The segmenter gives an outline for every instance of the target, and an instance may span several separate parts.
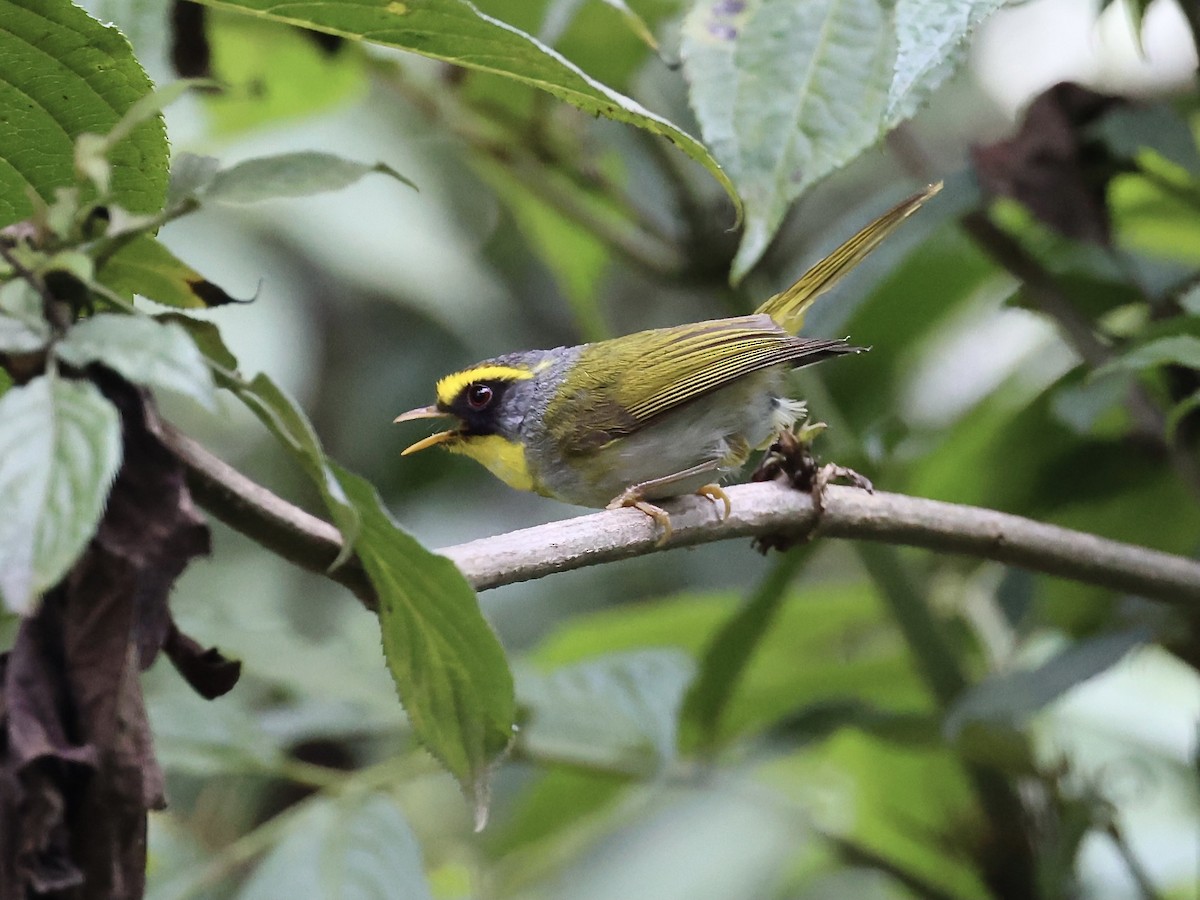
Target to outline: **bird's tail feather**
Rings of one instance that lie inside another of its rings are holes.
[[[755,312],[770,315],[772,319],[789,333],[797,334],[803,323],[805,313],[815,299],[830,288],[869,254],[898,226],[925,202],[941,190],[943,182],[938,182],[905,200],[870,223],[802,275],[792,286],[768,299]]]

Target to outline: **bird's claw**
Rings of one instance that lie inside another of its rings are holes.
[[[645,500],[640,493],[633,491],[625,491],[607,504],[606,509],[611,510],[626,508],[636,508],[653,520],[658,527],[660,534],[654,546],[661,547],[669,540],[673,532],[669,513],[660,507]]]
[[[732,508],[731,500],[727,494],[719,484],[711,483],[698,488],[695,494],[707,497],[714,502],[722,502],[724,511],[720,518],[723,521],[729,518]]]
[[[831,463],[819,467],[811,448],[812,440],[827,427],[823,422],[804,424],[795,432],[783,429],[768,449],[759,465],[750,478],[754,481],[779,481],[811,495],[818,521],[824,510],[824,493],[827,486],[838,479],[873,494],[873,486],[870,480],[850,468]],[[816,529],[816,525],[799,539],[786,535],[762,535],[755,539],[754,547],[764,554],[770,549],[784,550],[797,543],[810,540]]]

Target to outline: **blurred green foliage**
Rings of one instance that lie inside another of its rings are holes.
[[[421,747],[395,699],[375,621],[334,583],[296,570],[218,525],[213,559],[191,566],[172,598],[181,628],[244,662],[242,683],[212,704],[195,697],[161,662],[145,676],[145,692],[171,806],[151,818],[148,897],[687,898],[1150,897],[1144,877],[1164,896],[1195,898],[1200,641],[1196,612],[970,560],[889,548],[886,562],[919,601],[966,692],[947,704],[930,684],[926,651],[903,637],[900,589],[846,546],[820,540],[794,558],[762,558],[741,545],[679,550],[496,590],[479,598],[514,667],[519,730],[509,758],[493,771],[491,824],[479,835],[454,782]],[[245,372],[266,372],[268,424],[303,408],[313,429],[297,428],[315,476],[290,463],[246,409],[224,397],[217,418],[169,395],[159,398],[169,418],[271,489],[314,511],[330,509],[328,455],[373,483],[398,520],[430,548],[569,515],[552,501],[512,493],[464,458],[424,454],[402,461],[394,414],[429,402],[437,377],[484,356],[749,310],[915,183],[946,177],[946,192],[811,314],[809,334],[850,336],[873,351],[797,375],[796,391],[831,428],[822,450],[891,491],[989,507],[1188,556],[1200,554],[1200,361],[1195,356],[1200,172],[1188,167],[1200,126],[1195,91],[1156,106],[1156,130],[1122,106],[1086,136],[1121,171],[1098,187],[1113,230],[1109,247],[1065,237],[1009,198],[990,205],[975,179],[969,149],[1008,127],[966,76],[934,95],[899,140],[851,161],[861,140],[784,220],[792,188],[767,198],[783,222],[740,252],[733,206],[711,174],[652,134],[569,107],[524,81],[462,69],[355,40],[316,42],[313,33],[241,14],[233,1],[207,16],[212,75],[228,89],[168,109],[173,147],[235,158],[314,149],[388,164],[417,182],[419,194],[379,178],[334,195],[204,212],[163,229],[161,243],[234,296],[259,295],[253,304],[206,311]],[[479,9],[544,41],[594,78],[694,135],[699,102],[675,64],[690,4],[663,0],[630,5],[661,42],[656,54],[616,3],[488,0]],[[152,74],[169,73],[158,7],[104,3]],[[990,212],[993,227],[1023,250],[1069,309],[1047,308],[1002,252],[960,225],[964,214]],[[1070,338],[1077,323],[1105,350],[1099,363]],[[733,17],[789,4],[721,1]],[[847,118],[866,112],[835,93],[825,99]],[[895,124],[885,116],[856,124],[874,137]],[[770,116],[795,111],[765,91]],[[476,778],[479,755],[457,767],[460,778]],[[320,15],[343,16],[350,4],[323,2]],[[452,28],[431,56],[451,57]],[[739,251],[745,278],[729,284]]]

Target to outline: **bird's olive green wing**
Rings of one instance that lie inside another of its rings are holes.
[[[637,432],[660,416],[748,374],[779,364],[803,365],[853,350],[844,341],[800,338],[788,334],[763,314],[689,324],[655,330],[586,346],[569,377],[570,387],[559,394],[547,407],[546,424],[569,452],[591,452],[616,438]]]

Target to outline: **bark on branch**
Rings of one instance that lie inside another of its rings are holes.
[[[822,512],[817,512],[810,495],[773,483],[735,485],[726,489],[732,503],[732,514],[722,522],[718,516],[719,507],[706,498],[684,497],[662,504],[671,514],[674,532],[666,546],[658,548],[656,525],[642,513],[631,509],[597,512],[438,550],[454,561],[477,591],[664,549],[729,539],[776,534],[878,541],[998,561],[1035,571],[1181,605],[1200,603],[1200,562],[990,510],[882,492],[873,493],[837,485],[826,488]],[[352,590],[369,608],[375,608],[375,595],[356,561],[327,572],[342,547],[338,530],[246,478],[187,437],[175,431],[171,436],[173,447],[187,467],[194,496],[211,514],[305,569],[325,574]]]

